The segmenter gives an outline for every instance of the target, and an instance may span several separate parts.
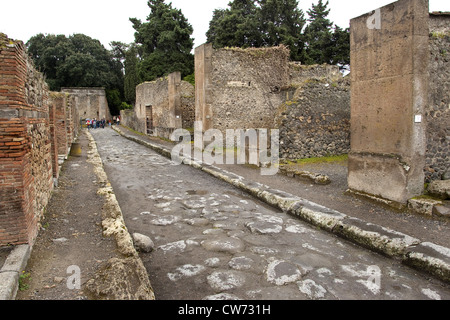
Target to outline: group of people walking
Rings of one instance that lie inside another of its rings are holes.
[[[91,129],[104,128],[108,124],[110,127],[111,125],[111,121],[106,121],[106,119],[96,120],[98,119],[88,119],[87,118],[86,123],[88,129],[93,128]]]
[[[104,128],[107,126],[111,127],[113,121],[104,119],[98,120],[94,118],[95,119],[86,119],[86,125],[88,129],[91,129]],[[120,117],[118,116],[114,116],[113,120],[114,124],[120,125]]]

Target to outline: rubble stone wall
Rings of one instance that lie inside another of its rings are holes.
[[[443,177],[444,173],[450,169],[450,63],[450,14],[440,14],[436,13],[430,15],[430,36],[429,40],[430,48],[429,79],[428,93],[429,95],[429,102],[425,111],[425,115],[427,126],[427,138],[425,172],[425,182],[430,182],[434,180],[439,180]]]
[[[347,78],[332,82],[330,78],[322,78],[322,80],[308,79],[300,86],[292,90],[287,98],[286,102],[281,105],[277,119],[280,131],[280,157],[292,160],[306,158],[347,154],[350,150],[350,84]]]

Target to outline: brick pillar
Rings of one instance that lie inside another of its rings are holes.
[[[49,124],[48,99],[48,89],[42,75],[33,68],[22,42],[10,39],[5,35],[0,33],[0,245],[32,243],[37,235],[39,221],[48,202],[53,185],[53,177],[51,155],[51,144]]]

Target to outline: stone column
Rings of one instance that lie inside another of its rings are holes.
[[[196,98],[195,109],[195,118],[197,123],[202,122],[202,128],[195,128],[196,130],[200,130],[204,132],[211,128],[212,128],[212,113],[210,88],[211,84],[211,77],[212,59],[213,49],[212,44],[203,44],[195,49],[195,84],[196,82],[195,91]]]

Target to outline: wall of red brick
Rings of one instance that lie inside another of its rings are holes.
[[[39,223],[50,198],[54,183],[54,178],[58,178],[58,170],[57,161],[58,157],[59,141],[65,139],[65,149],[66,155],[77,130],[64,128],[61,132],[57,132],[58,120],[58,113],[63,110],[66,118],[67,107],[67,95],[60,106],[51,96],[43,75],[35,69],[31,60],[28,56],[24,44],[20,41],[15,41],[0,33],[0,245],[33,243],[38,231]],[[71,115],[68,122],[72,126],[74,110],[69,110]]]

